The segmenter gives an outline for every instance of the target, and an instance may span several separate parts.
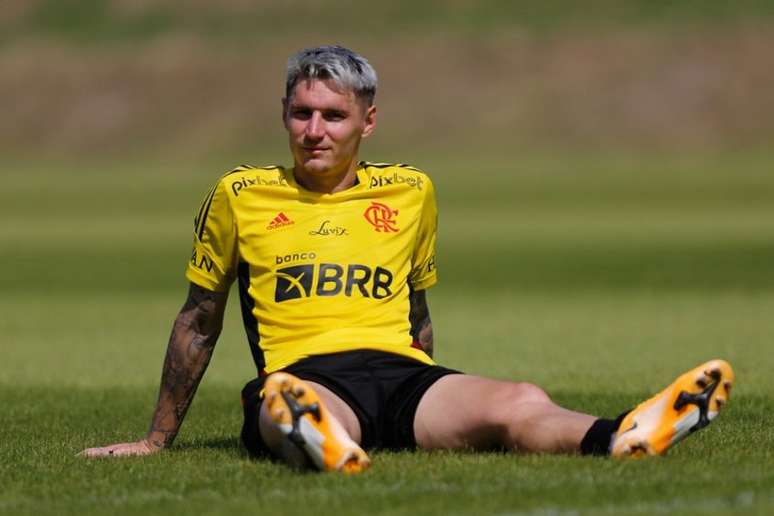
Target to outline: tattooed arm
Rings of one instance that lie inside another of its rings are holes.
[[[90,457],[132,455],[143,455],[153,453],[172,444],[210,360],[215,345],[221,329],[227,297],[227,293],[219,293],[191,284],[187,300],[175,320],[164,361],[158,400],[150,428],[145,438],[136,442],[115,444],[109,446],[84,450],[81,454]]]
[[[411,326],[410,333],[414,340],[419,343],[423,350],[432,358],[433,352],[433,332],[432,325],[426,299],[426,294],[425,290],[420,290],[416,291],[411,291],[409,298],[410,302],[410,311],[409,318]]]

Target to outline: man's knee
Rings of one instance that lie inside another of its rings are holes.
[[[525,382],[504,383],[499,390],[499,397],[502,403],[509,405],[518,405],[536,403],[551,403],[551,399],[544,390],[537,385]]]
[[[514,425],[531,418],[534,414],[543,410],[553,403],[547,393],[540,387],[530,383],[521,382],[517,383],[505,383],[497,390],[490,406],[489,417],[492,422],[506,430],[512,430]]]

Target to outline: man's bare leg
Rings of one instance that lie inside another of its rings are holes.
[[[292,465],[299,466],[310,464],[322,470],[340,470],[348,472],[357,472],[368,467],[370,463],[367,456],[358,445],[361,441],[361,431],[358,419],[350,407],[330,390],[315,382],[306,382],[285,373],[275,373],[268,378],[265,384],[265,398],[259,414],[259,431],[264,442],[275,455]],[[292,411],[302,409],[303,416],[293,416]]]
[[[715,358],[682,374],[663,390],[615,419],[601,419],[559,407],[539,388],[531,384],[506,382],[465,375],[444,376],[426,392],[417,409],[414,425],[417,444],[424,448],[487,448],[498,446],[521,451],[550,453],[557,452],[581,452],[585,454],[610,454],[621,457],[630,456],[661,455],[680,440],[709,424],[727,403],[734,380],[734,373],[730,363]]]
[[[496,447],[528,452],[556,453],[561,452],[573,453],[580,451],[580,443],[597,417],[568,410],[555,404],[542,389],[531,384],[507,382],[469,375],[449,375],[440,379],[427,391],[418,405],[414,426],[416,440],[419,447],[427,449],[458,449],[462,448],[485,449]]]

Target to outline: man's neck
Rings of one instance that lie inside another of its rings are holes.
[[[356,184],[358,163],[354,158],[345,170],[337,174],[326,174],[322,176],[306,172],[301,166],[296,165],[294,169],[294,175],[296,182],[306,189],[314,192],[331,194],[345,190]]]

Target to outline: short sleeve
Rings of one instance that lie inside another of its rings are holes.
[[[412,267],[409,277],[409,282],[413,290],[423,290],[435,284],[437,280],[435,254],[438,215],[434,188],[429,178],[426,182],[425,194],[421,211],[419,225],[412,257]]]
[[[227,291],[235,277],[237,254],[237,242],[236,225],[227,191],[224,185],[223,181],[219,181],[206,197],[198,210],[194,223],[193,250],[186,271],[186,277],[193,283],[213,291]]]

